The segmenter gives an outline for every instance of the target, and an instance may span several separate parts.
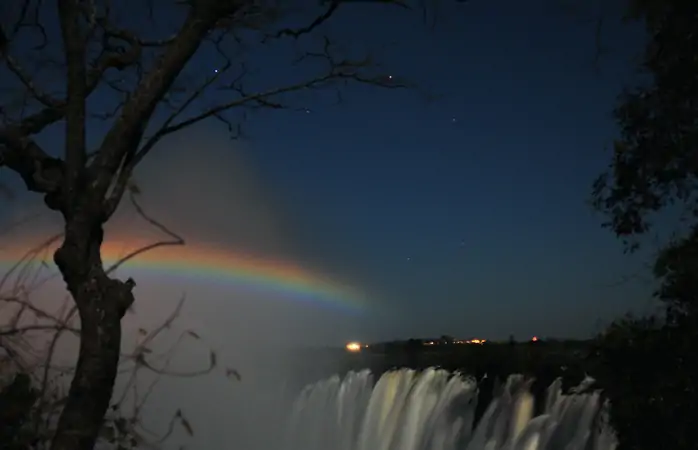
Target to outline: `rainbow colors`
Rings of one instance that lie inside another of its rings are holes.
[[[220,285],[252,287],[263,292],[274,292],[285,298],[329,305],[356,312],[365,308],[362,296],[354,290],[298,265],[289,262],[234,252],[208,244],[187,245],[158,247],[141,254],[130,260],[117,270],[127,270],[138,282],[138,275],[152,275],[164,278],[168,281],[180,281]],[[106,241],[102,247],[102,255],[106,268],[148,242],[137,242],[130,240]],[[24,247],[4,245],[0,250],[0,276],[29,250],[30,246]]]

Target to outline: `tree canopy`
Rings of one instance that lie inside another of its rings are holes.
[[[633,4],[632,15],[645,22],[649,40],[641,67],[641,73],[647,76],[649,81],[624,92],[615,111],[615,117],[622,133],[615,143],[613,158],[608,171],[595,181],[593,195],[596,207],[609,215],[608,225],[618,236],[631,237],[647,232],[651,226],[649,216],[667,206],[680,202],[693,219],[698,218],[698,191],[696,181],[698,174],[698,129],[695,122],[698,117],[698,57],[698,36],[695,32],[698,22],[696,2],[682,0],[667,1],[638,1]]]
[[[615,111],[615,117],[620,128],[620,137],[614,144],[612,161],[607,172],[601,175],[593,185],[593,205],[608,216],[607,226],[628,244],[628,251],[638,248],[638,238],[651,230],[657,217],[670,210],[680,210],[684,231],[666,245],[655,264],[655,274],[665,282],[658,296],[672,306],[672,311],[679,312],[694,300],[696,284],[692,279],[696,273],[696,251],[698,235],[698,76],[698,33],[698,3],[686,0],[657,1],[638,0],[631,3],[631,16],[645,23],[648,41],[640,69],[645,82],[622,93]]]
[[[621,134],[614,146],[612,160],[607,172],[596,180],[593,189],[594,206],[608,216],[607,226],[628,245],[627,250],[634,251],[639,247],[639,238],[654,229],[663,214],[680,212],[682,227],[668,242],[663,242],[654,263],[654,274],[660,283],[656,295],[666,308],[664,317],[632,318],[617,321],[600,336],[592,358],[596,364],[595,373],[611,402],[611,422],[619,437],[619,449],[695,448],[694,436],[697,399],[695,379],[698,308],[698,44],[698,2],[687,0],[632,0],[630,4],[630,17],[645,24],[647,43],[640,69],[644,82],[622,93],[614,112]]]

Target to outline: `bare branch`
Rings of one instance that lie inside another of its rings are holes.
[[[48,208],[62,212],[65,224],[60,244],[49,249],[74,302],[49,318],[28,301],[29,287],[43,283],[36,266],[28,264],[15,272],[15,283],[2,303],[15,309],[0,337],[32,351],[21,339],[33,333],[52,333],[44,350],[52,356],[60,337],[80,332],[80,354],[76,368],[57,368],[50,356],[41,369],[39,415],[33,422],[36,437],[49,426],[49,418],[60,414],[53,450],[93,447],[105,410],[116,435],[124,437],[123,416],[110,409],[114,380],[120,369],[120,358],[135,370],[146,369],[154,374],[198,375],[217,368],[217,356],[211,352],[209,367],[189,374],[169,369],[169,359],[152,359],[147,343],[162,331],[157,329],[128,356],[121,349],[121,320],[134,303],[134,281],[114,279],[114,272],[125,262],[161,245],[183,245],[185,240],[142,212],[130,180],[134,169],[164,137],[211,118],[222,122],[237,133],[248,112],[262,110],[300,110],[290,102],[296,95],[321,89],[334,89],[350,83],[398,89],[410,85],[391,75],[379,73],[373,58],[341,55],[322,32],[343,1],[335,0],[307,9],[313,19],[297,29],[289,27],[289,10],[268,3],[221,0],[184,0],[175,3],[160,2],[161,7],[182,7],[184,21],[161,36],[150,36],[147,30],[132,30],[119,21],[110,0],[58,0],[52,3],[35,0],[21,0],[13,11],[17,15],[0,29],[0,64],[9,70],[13,92],[10,104],[0,106],[0,165],[18,173],[29,190],[43,194]],[[105,268],[101,256],[105,222],[113,215],[126,193],[140,216],[168,236],[165,240],[131,252],[110,268]],[[283,79],[272,85],[260,85],[248,71],[249,52],[282,39],[293,41],[302,56],[296,60],[278,62],[299,69],[300,78]],[[39,146],[42,131],[61,121],[65,131],[60,155]],[[200,49],[215,50],[219,62],[214,74],[189,65]],[[72,378],[69,396],[50,397],[54,384],[48,381],[56,371]],[[86,131],[94,119],[110,122],[93,149],[86,149]],[[26,45],[15,45],[28,30],[38,37],[37,53],[27,57]],[[62,39],[48,39],[42,20],[56,16]],[[155,21],[154,1],[146,0],[143,15]],[[172,419],[190,433],[190,426],[180,411]],[[93,96],[99,92],[99,107],[87,111]],[[405,7],[402,0],[385,0],[377,2]],[[57,7],[56,14],[38,14],[50,7]],[[193,333],[182,333],[175,345],[183,338],[195,338]],[[237,74],[230,74],[232,67],[241,68]],[[50,255],[42,255],[41,261],[50,261]],[[80,326],[75,325],[79,310]],[[60,84],[54,80],[66,76]]]
[[[229,102],[213,106],[198,114],[176,123],[172,123],[223,74],[229,69],[229,62],[198,88],[193,90],[187,99],[168,116],[158,131],[154,133],[121,169],[113,190],[110,196],[105,202],[105,214],[109,217],[114,213],[134,168],[140,163],[161,139],[168,135],[194,125],[209,118],[214,117],[231,126],[220,114],[232,109],[253,106],[280,109],[286,106],[272,100],[281,95],[320,87],[328,83],[340,81],[350,81],[393,89],[410,87],[410,85],[391,76],[363,76],[360,70],[372,67],[370,59],[356,61],[346,60],[337,60],[331,53],[329,39],[325,38],[323,52],[308,52],[296,61],[298,62],[306,58],[320,58],[328,64],[328,70],[315,77],[293,84],[255,93],[247,93],[236,81],[245,75],[244,64],[241,76],[223,89],[237,93],[236,99]]]
[[[147,151],[141,155],[137,153],[128,163],[123,166],[118,176],[110,196],[105,200],[104,213],[106,217],[111,217],[117,208],[123,196],[125,190],[128,185],[132,172],[135,167],[145,155]],[[218,71],[197,89],[195,89],[181,105],[175,109],[165,121],[163,127],[167,127],[183,112],[195,101],[231,66],[227,64]],[[160,139],[160,137],[152,142],[150,148]]]
[[[58,12],[65,55],[67,88],[66,111],[65,156],[66,169],[64,175],[64,201],[68,209],[72,208],[83,173],[86,156],[86,138],[85,121],[87,92],[85,58],[85,41],[81,31],[81,8],[78,0],[58,0]]]
[[[100,199],[104,197],[112,182],[112,178],[125,158],[131,159],[143,135],[144,125],[150,118],[157,105],[171,86],[182,69],[199,47],[202,41],[218,18],[221,12],[228,13],[233,11],[234,5],[225,9],[217,8],[191,8],[186,20],[178,34],[155,64],[154,68],[141,82],[122,109],[122,113],[105,137],[98,153],[89,168],[91,175],[91,188]]]
[[[4,57],[7,66],[12,73],[16,75],[21,82],[28,90],[32,96],[38,100],[44,105],[51,108],[55,108],[60,106],[60,102],[56,99],[39,89],[35,84],[32,79],[21,66],[12,56],[5,54]],[[2,27],[0,27],[0,35],[3,35]]]
[[[137,201],[136,197],[132,191],[129,196],[131,202],[139,216],[152,226],[162,232],[170,238],[169,240],[161,240],[145,246],[133,251],[126,255],[116,262],[106,270],[107,274],[114,272],[122,265],[132,259],[144,253],[155,249],[159,247],[168,246],[174,246],[185,245],[184,239],[180,236],[172,231],[164,225],[148,215],[146,213]]]
[[[57,366],[53,361],[58,342],[65,332],[79,336],[80,330],[74,323],[78,307],[66,303],[65,307],[54,312],[42,309],[31,302],[30,293],[48,279],[52,279],[54,275],[45,276],[37,282],[32,282],[32,274],[37,272],[37,267],[43,268],[45,259],[61,236],[56,234],[32,248],[0,279],[0,308],[15,306],[18,312],[9,316],[3,311],[2,317],[10,320],[0,323],[0,347],[22,372],[31,376],[34,381],[38,398],[32,409],[31,434],[34,443],[48,444],[52,436],[56,418],[65,406],[68,394],[57,381],[59,376],[71,377],[74,372],[74,368]],[[187,338],[202,341],[200,335],[190,330],[184,330],[175,336],[174,343],[163,351],[153,351],[157,346],[157,339],[170,331],[179,317],[184,300],[184,296],[169,315],[151,331],[140,329],[139,334],[143,336],[132,349],[123,352],[119,372],[126,376],[126,383],[113,402],[105,421],[100,439],[115,443],[135,440],[144,446],[155,447],[167,441],[175,426],[191,427],[180,410],[175,411],[171,425],[162,433],[154,433],[144,427],[141,421],[142,412],[156,385],[163,376],[194,377],[212,372],[217,368],[215,353],[210,350],[211,357],[208,364],[198,369],[184,371],[171,368],[171,360],[182,342]],[[147,214],[137,201],[135,191],[131,191],[129,197],[139,218],[167,235],[167,239],[157,241],[128,253],[113,264],[108,271],[113,273],[126,262],[147,251],[165,245],[184,245],[184,240],[166,226]],[[152,374],[153,380],[145,384],[137,375],[144,370]],[[47,341],[47,345],[40,352],[38,343],[31,336],[41,336],[40,341]],[[20,313],[30,311],[34,316],[19,320]],[[9,284],[11,276],[20,284]],[[6,287],[11,295],[1,294]]]
[[[303,35],[308,34],[329,20],[334,15],[342,1],[340,0],[330,0],[327,10],[322,14],[318,16],[308,25],[298,29],[284,28],[276,32],[272,37],[279,38],[285,36],[290,36],[296,39]],[[271,36],[265,36],[265,40]]]

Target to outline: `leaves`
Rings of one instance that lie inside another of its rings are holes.
[[[695,225],[690,234],[684,238],[676,240],[662,250],[656,260],[654,268],[654,275],[663,280],[661,285],[656,293],[659,299],[665,303],[667,307],[668,318],[673,321],[680,316],[698,316],[698,225]]]
[[[645,22],[648,40],[640,70],[651,76],[650,81],[626,90],[620,98],[614,113],[621,134],[614,144],[611,164],[608,171],[597,178],[592,189],[593,206],[607,216],[606,226],[622,239],[627,253],[640,249],[640,237],[653,230],[655,222],[665,222],[663,214],[680,214],[680,219],[671,241],[659,243],[664,247],[655,263],[654,275],[663,282],[656,294],[667,306],[670,315],[691,310],[698,312],[698,284],[693,280],[698,276],[698,185],[698,62],[698,3],[681,0],[632,0],[631,16]]]
[[[664,324],[655,317],[628,318],[613,323],[604,334],[598,337],[591,361],[594,365],[593,373],[611,403],[610,418],[613,429],[619,434],[619,449],[652,450],[662,448],[689,450],[694,448],[693,427],[690,420],[676,420],[676,417],[694,417],[698,414],[696,394],[696,379],[690,375],[688,367],[698,364],[693,347],[696,341],[695,323]]]
[[[614,113],[621,132],[620,137],[615,143],[612,161],[608,172],[599,177],[594,184],[592,195],[594,207],[609,217],[609,225],[618,236],[640,236],[652,228],[651,215],[676,205],[684,208],[694,221],[698,220],[698,100],[698,57],[698,34],[691,30],[698,29],[698,3],[679,0],[662,1],[638,0],[633,3],[633,16],[645,19],[649,38],[641,70],[652,76],[652,83],[639,85],[624,92]]]
[[[607,226],[626,242],[626,250],[632,251],[638,248],[637,238],[653,229],[653,223],[663,212],[681,212],[684,229],[660,251],[654,265],[654,275],[662,282],[656,294],[666,307],[663,322],[654,317],[616,321],[600,338],[594,354],[595,375],[611,402],[611,424],[619,435],[619,449],[691,449],[695,447],[694,425],[676,417],[696,417],[698,400],[694,377],[689,376],[686,367],[696,366],[696,319],[698,315],[698,166],[698,35],[698,2],[679,0],[631,0],[630,16],[645,23],[648,39],[641,68],[651,82],[624,91],[614,112],[620,131],[620,138],[615,142],[609,170],[594,182],[592,193],[594,207],[608,216]]]

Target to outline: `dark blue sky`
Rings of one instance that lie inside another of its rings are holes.
[[[375,317],[381,328],[369,337],[441,334],[527,337],[531,335],[585,336],[625,310],[648,308],[648,287],[633,282],[610,287],[622,277],[634,273],[642,258],[622,256],[622,248],[587,205],[591,182],[609,162],[608,146],[617,132],[610,113],[623,86],[634,79],[632,62],[642,49],[643,36],[636,26],[621,25],[619,12],[587,5],[578,10],[554,1],[472,1],[464,3],[442,1],[436,23],[430,28],[417,14],[399,13],[368,3],[347,4],[323,30],[351,51],[373,50],[386,73],[412,81],[419,89],[395,91],[362,86],[343,87],[343,103],[332,106],[329,94],[294,98],[292,105],[309,111],[260,111],[246,122],[245,158],[252,164],[281,214],[298,258],[357,282],[375,299]],[[263,85],[299,75],[287,62],[292,53],[288,46],[245,57],[257,68],[251,85]],[[601,41],[605,51],[596,65],[596,25],[588,19],[600,10],[605,19]],[[213,70],[217,64],[208,52],[197,56],[190,70]],[[43,142],[57,137],[46,134]]]
[[[555,8],[552,2],[474,2],[444,5],[443,14],[433,29],[393,16],[369,17],[370,6],[361,5],[332,24],[348,34],[363,19],[361,45],[384,41],[386,36],[399,41],[381,59],[387,71],[415,81],[422,89],[437,96],[429,105],[413,92],[383,92],[363,87],[345,90],[345,104],[310,113],[268,114],[251,124],[254,157],[293,215],[301,247],[320,262],[355,274],[404,312],[402,319],[418,329],[467,332],[469,327],[500,335],[540,327],[540,334],[577,335],[591,332],[597,324],[629,308],[647,306],[647,295],[634,285],[612,288],[606,286],[633,272],[635,260],[624,258],[619,245],[586,205],[592,181],[609,162],[607,147],[616,132],[611,113],[617,95],[633,73],[630,61],[642,48],[642,34],[630,27],[621,27],[608,10],[603,42],[608,51],[595,68],[595,26],[578,13]]]

